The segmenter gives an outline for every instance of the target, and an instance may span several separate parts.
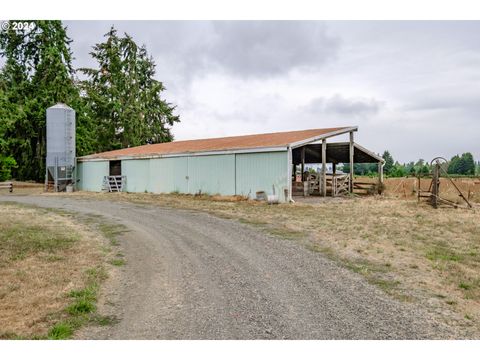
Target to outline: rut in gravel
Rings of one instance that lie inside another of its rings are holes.
[[[0,199],[63,209],[80,213],[106,216],[110,221],[124,224],[130,231],[121,236],[120,240],[127,262],[115,286],[107,288],[107,302],[114,303],[111,309],[121,320],[110,327],[85,328],[79,335],[83,338],[116,339],[393,339],[448,338],[452,336],[448,329],[430,320],[427,314],[413,305],[401,303],[388,297],[361,277],[327,259],[321,254],[310,251],[298,243],[263,234],[256,229],[232,220],[221,219],[204,213],[116,202],[79,200],[73,198],[53,196],[7,196]]]

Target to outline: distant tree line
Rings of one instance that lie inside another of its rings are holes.
[[[155,64],[144,46],[138,46],[129,35],[119,36],[113,26],[105,35],[105,41],[94,46],[90,54],[97,64],[95,68],[74,69],[72,65],[73,55],[70,46],[72,41],[67,35],[67,30],[60,21],[34,21],[36,27],[18,30],[10,29],[0,32],[0,56],[6,61],[0,71],[0,181],[13,177],[20,180],[43,181],[45,173],[46,139],[46,109],[61,101],[76,110],[76,156],[149,143],[166,142],[173,139],[170,129],[180,118],[174,114],[175,107],[165,101],[161,95],[165,89],[162,83],[155,79]]]
[[[431,173],[431,166],[424,159],[420,159],[416,162],[411,162],[402,164],[397,161],[395,161],[389,151],[384,151],[381,157],[385,160],[384,169],[384,174],[389,177],[400,177],[411,176],[426,175]],[[456,155],[451,158],[446,166],[448,174],[457,175],[465,175],[467,176],[480,175],[480,160],[476,163],[471,153],[469,152],[460,155]],[[376,176],[378,173],[378,167],[376,163],[374,164],[354,164],[354,174],[361,176]],[[342,172],[350,172],[350,164],[344,164],[342,168]]]

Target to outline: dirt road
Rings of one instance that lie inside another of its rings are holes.
[[[389,298],[358,275],[295,242],[263,234],[256,229],[232,220],[221,219],[202,213],[127,203],[83,200],[54,196],[0,196],[0,201],[6,200],[108,217],[109,221],[121,223],[130,230],[119,238],[127,261],[117,286],[107,293],[120,321],[112,326],[86,329],[80,336],[88,338],[127,339],[388,339],[443,338],[452,336],[447,329],[429,320],[426,314],[411,304],[401,303]]]

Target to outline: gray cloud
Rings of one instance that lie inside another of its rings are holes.
[[[313,113],[320,113],[344,115],[364,117],[367,116],[372,116],[378,113],[382,107],[384,107],[385,103],[376,100],[372,98],[368,99],[362,98],[346,98],[338,94],[336,94],[330,97],[319,97],[314,99],[306,106],[306,110]]]
[[[236,22],[217,22],[213,24],[216,39],[211,46],[208,57],[212,62],[216,63],[236,76],[263,76],[283,74],[297,68],[308,69],[316,69],[335,56],[339,45],[339,39],[328,35],[326,25],[320,22],[265,21],[245,22]]]
[[[77,55],[77,67],[94,65],[86,56],[96,42],[103,41],[102,37],[113,23],[120,34],[125,32],[130,34],[138,43],[147,45],[147,49],[157,63],[158,74],[161,78],[176,84],[181,81],[182,85],[188,84],[195,77],[201,77],[213,71],[222,71],[234,77],[267,77],[284,75],[293,69],[314,70],[336,57],[340,44],[339,38],[328,34],[327,27],[324,22],[312,21],[305,22],[295,21],[117,21],[112,22],[106,21],[68,21],[69,33],[74,40],[73,47],[80,50]],[[87,28],[89,36],[84,36]]]

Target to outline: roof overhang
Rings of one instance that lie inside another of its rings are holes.
[[[299,141],[289,144],[289,147],[293,149],[296,148],[322,140],[328,138],[348,133],[358,131],[358,126],[354,126],[352,127],[348,127],[320,135],[314,137]]]
[[[348,163],[350,154],[350,142],[339,142],[337,143],[327,143],[326,156],[326,163]],[[354,163],[383,163],[385,160],[378,155],[354,142]],[[321,149],[322,145],[320,144],[307,144],[305,147],[305,163],[321,163],[322,161]],[[293,163],[298,164],[301,162],[301,153],[299,148],[293,150]]]

